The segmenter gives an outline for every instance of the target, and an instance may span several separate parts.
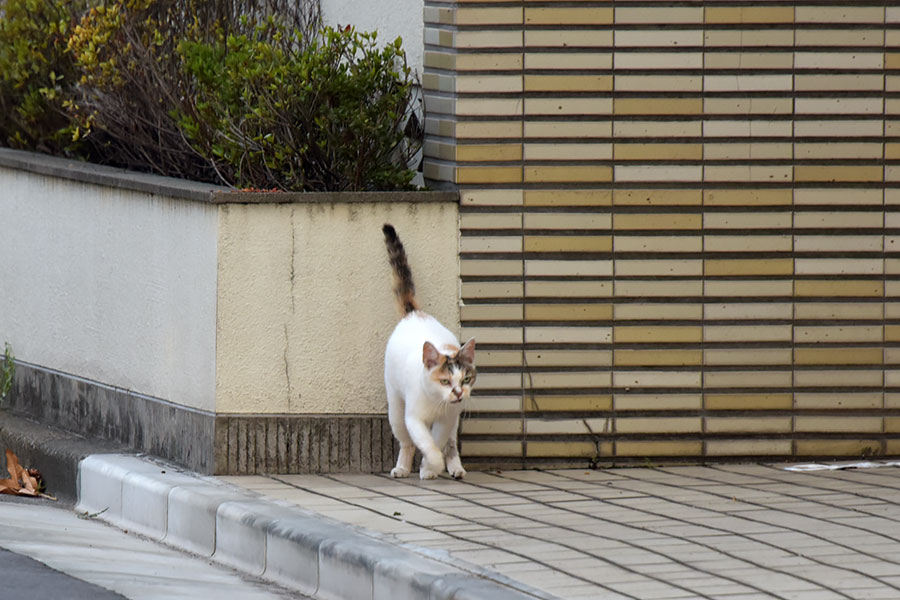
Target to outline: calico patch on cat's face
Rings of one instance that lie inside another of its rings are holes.
[[[429,376],[432,381],[442,392],[442,400],[451,403],[457,403],[469,397],[477,375],[477,371],[474,364],[475,341],[473,337],[460,348],[447,346],[442,353],[427,340],[423,346],[423,362],[426,368],[430,371]]]

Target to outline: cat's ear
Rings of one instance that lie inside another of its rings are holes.
[[[458,356],[463,363],[470,365],[474,365],[475,349],[475,338],[473,337],[466,342],[459,351]]]
[[[443,361],[443,356],[431,342],[425,341],[423,347],[423,362],[426,368],[430,370],[438,366]]]

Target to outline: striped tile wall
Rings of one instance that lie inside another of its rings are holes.
[[[568,1],[425,1],[426,178],[461,190],[462,333],[479,339],[478,395],[462,427],[463,452],[471,464],[528,466],[639,461],[890,455],[900,454],[900,2]]]

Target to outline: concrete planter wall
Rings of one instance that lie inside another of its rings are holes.
[[[9,340],[17,356],[17,380],[6,403],[9,410],[88,435],[114,439],[204,472],[227,473],[379,470],[389,467],[394,445],[386,422],[382,375],[382,348],[398,316],[391,294],[391,275],[383,248],[381,223],[393,222],[407,247],[423,307],[453,328],[459,325],[458,209],[456,193],[290,194],[246,193],[0,149],[0,342]]]

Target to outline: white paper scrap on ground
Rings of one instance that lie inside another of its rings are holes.
[[[783,468],[787,471],[803,472],[827,470],[858,469],[888,467],[900,467],[900,462],[895,461],[877,462],[864,461],[862,462],[852,462],[846,463],[824,464],[815,463],[792,465]]]

